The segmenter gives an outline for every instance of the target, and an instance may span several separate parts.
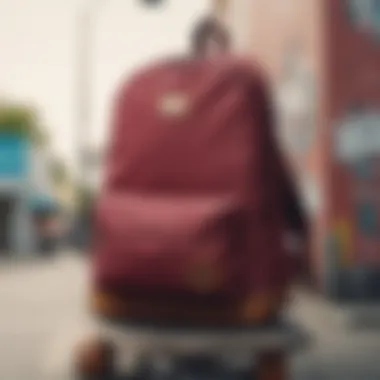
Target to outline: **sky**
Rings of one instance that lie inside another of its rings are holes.
[[[52,149],[71,166],[75,166],[75,156],[74,151],[77,126],[75,122],[76,76],[76,38],[79,10],[86,0],[0,0],[0,99],[8,99],[25,102],[37,106],[41,113],[41,119],[52,137]],[[100,2],[93,29],[93,48],[91,52],[91,96],[90,100],[91,116],[89,139],[91,145],[100,146],[106,141],[107,122],[113,93],[123,77],[128,76],[138,65],[154,58],[186,49],[188,34],[196,19],[209,11],[210,0],[166,0],[167,5],[161,9],[149,10],[139,5],[139,0],[87,0],[87,2]]]

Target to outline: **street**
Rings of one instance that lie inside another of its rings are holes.
[[[1,311],[0,336],[0,379],[15,380],[43,380],[68,379],[67,375],[73,346],[90,331],[90,319],[85,313],[86,299],[86,263],[80,258],[73,255],[63,255],[57,258],[43,262],[19,263],[2,263],[0,270],[0,307]],[[378,380],[380,376],[380,331],[348,331],[334,322],[331,314],[323,310],[323,304],[303,296],[298,296],[293,302],[292,313],[315,337],[312,347],[296,356],[293,364],[294,380]]]

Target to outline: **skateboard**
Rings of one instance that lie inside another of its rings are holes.
[[[79,380],[266,380],[290,380],[289,359],[292,353],[305,347],[310,341],[309,335],[298,326],[287,322],[281,322],[275,326],[216,330],[200,330],[173,328],[122,327],[112,324],[102,323],[99,332],[101,339],[84,346],[79,352],[74,370],[74,379]]]

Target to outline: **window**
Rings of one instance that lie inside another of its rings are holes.
[[[373,24],[374,32],[375,32],[377,37],[379,37],[380,35],[380,0],[373,0],[372,5],[372,12]]]
[[[354,27],[368,32],[377,38],[380,37],[380,0],[344,0],[345,2],[349,20]]]
[[[371,23],[371,7],[373,0],[347,0],[347,9],[349,18],[352,24],[358,27],[370,27]]]

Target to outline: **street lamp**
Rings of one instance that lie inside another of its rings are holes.
[[[162,5],[162,3],[165,1],[163,0],[138,0],[140,3],[146,6],[151,6],[156,7]]]

